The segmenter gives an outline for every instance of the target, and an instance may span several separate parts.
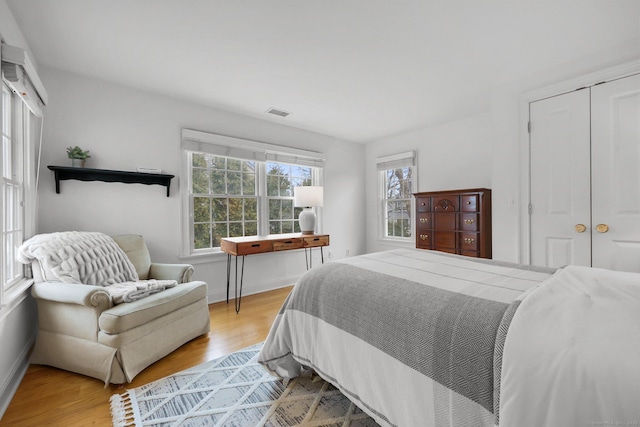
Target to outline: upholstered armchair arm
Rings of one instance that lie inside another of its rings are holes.
[[[42,282],[33,284],[31,289],[31,293],[34,298],[64,303],[83,305],[89,307],[94,307],[100,312],[112,307],[113,305],[110,295],[105,291],[103,287],[83,284],[74,284],[55,282]]]
[[[166,280],[175,280],[179,283],[185,283],[191,281],[191,277],[194,270],[193,266],[189,264],[173,264],[155,263],[151,263],[149,274],[149,279]]]

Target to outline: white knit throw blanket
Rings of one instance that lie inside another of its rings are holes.
[[[60,282],[90,284],[104,287],[112,297],[114,304],[133,301],[170,287],[176,286],[177,282],[173,280],[156,280],[140,281],[137,272],[125,253],[111,237],[99,232],[87,232],[69,231],[36,235],[22,244],[18,250],[17,257],[18,261],[24,264],[29,264],[35,259]]]

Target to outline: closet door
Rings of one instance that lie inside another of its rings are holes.
[[[635,75],[592,87],[592,145],[592,207],[593,229],[592,236],[593,266],[617,270],[640,272],[640,75]]]
[[[531,132],[530,136],[531,186],[531,263],[539,266],[558,267],[569,264],[589,266],[591,262],[590,211],[590,97],[588,88],[530,103]]]

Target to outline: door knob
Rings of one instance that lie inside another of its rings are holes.
[[[608,225],[604,224],[598,224],[596,227],[596,231],[600,233],[606,233],[609,229]]]
[[[585,232],[587,228],[586,227],[584,224],[578,224],[576,225],[575,226],[575,231],[579,233],[581,233]]]

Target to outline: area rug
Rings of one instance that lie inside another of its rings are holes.
[[[292,380],[285,386],[282,380],[269,374],[256,360],[262,343],[225,356],[111,397],[111,409],[114,426],[157,427],[181,426],[270,427],[300,426],[347,427],[380,426],[350,401],[334,386],[316,376],[306,375]]]

